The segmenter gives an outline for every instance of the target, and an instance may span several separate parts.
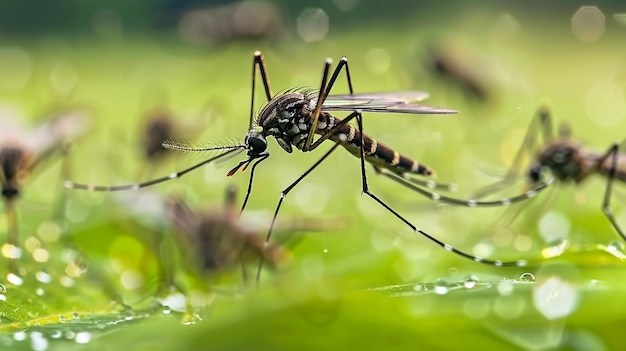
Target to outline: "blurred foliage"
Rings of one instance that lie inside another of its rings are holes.
[[[48,2],[25,1],[0,3],[0,115],[36,123],[50,112],[80,107],[90,113],[90,131],[75,140],[70,154],[43,167],[26,183],[18,206],[20,238],[26,248],[16,275],[0,274],[0,345],[18,349],[54,350],[123,348],[158,350],[192,349],[201,346],[222,350],[351,348],[374,349],[463,349],[478,345],[480,349],[620,349],[625,316],[623,246],[600,209],[606,180],[598,176],[580,185],[556,185],[533,199],[510,208],[458,208],[437,205],[367,170],[372,190],[418,226],[454,247],[498,259],[527,259],[528,267],[504,268],[480,265],[455,255],[418,236],[360,192],[358,160],[340,148],[287,197],[278,221],[286,226],[310,219],[326,231],[297,233],[277,239],[291,254],[283,269],[264,271],[259,288],[244,284],[237,268],[207,282],[183,269],[189,253],[176,246],[170,221],[160,211],[166,196],[182,196],[191,208],[220,210],[225,187],[247,188],[247,173],[224,177],[241,156],[222,164],[209,165],[180,179],[149,189],[160,196],[142,202],[143,191],[107,194],[59,190],[62,178],[97,184],[121,184],[172,173],[208,155],[178,154],[153,162],[145,159],[141,146],[143,129],[152,111],[167,111],[188,139],[211,145],[225,145],[244,137],[248,122],[252,52],[263,50],[274,92],[297,86],[318,86],[324,58],[348,56],[356,92],[420,89],[432,94],[428,104],[462,110],[456,117],[366,115],[365,131],[436,170],[436,180],[458,184],[460,198],[504,176],[539,105],[548,105],[557,121],[570,123],[575,137],[591,149],[603,152],[613,140],[623,140],[626,91],[624,28],[614,17],[621,10],[615,2],[597,3],[606,16],[605,34],[596,42],[581,42],[572,33],[570,19],[580,4],[573,2],[483,2],[480,7],[461,2],[425,6],[423,2],[359,1],[352,11],[343,12],[331,1],[315,5],[284,1],[285,18],[296,18],[306,6],[325,8],[331,28],[322,41],[303,43],[293,22],[285,21],[289,35],[277,41],[233,40],[206,50],[182,42],[172,30],[177,15],[200,2],[168,1]],[[281,191],[321,156],[319,152],[286,154],[270,139],[271,158],[259,166],[245,221],[264,235]],[[91,41],[94,16],[121,22],[123,30]],[[614,209],[624,226],[624,184],[615,184]],[[182,286],[160,289],[157,279],[165,268]],[[467,80],[480,78],[481,98],[467,92]],[[524,190],[522,173],[519,182],[504,190],[502,196]],[[569,246],[559,246],[547,239],[565,233]],[[50,255],[43,263],[33,252],[43,249]],[[61,218],[56,217],[56,202],[64,204]],[[440,60],[450,63],[443,79]],[[338,80],[337,93],[345,92],[344,80]],[[467,62],[477,71],[469,71],[457,62]],[[2,233],[8,221],[2,216]]]

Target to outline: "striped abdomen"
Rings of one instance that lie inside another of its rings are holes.
[[[374,139],[366,134],[363,137],[365,160],[377,167],[385,168],[397,174],[410,173],[425,175],[431,175],[432,171],[427,167],[408,157],[402,155],[388,146],[378,142]],[[342,134],[346,136],[346,140],[342,145],[351,153],[360,158],[361,138],[361,133],[355,126],[348,124],[344,124],[329,138],[336,142],[340,142],[339,137]],[[320,112],[316,134],[324,134],[341,121],[329,113],[325,112]]]

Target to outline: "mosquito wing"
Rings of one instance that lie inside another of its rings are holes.
[[[327,97],[323,104],[322,109],[328,111],[351,111],[358,109],[363,111],[389,113],[428,114],[453,114],[459,112],[455,110],[442,108],[412,103],[424,100],[429,96],[427,92],[417,91],[400,91],[398,92],[366,93],[367,94],[351,94],[331,95]]]

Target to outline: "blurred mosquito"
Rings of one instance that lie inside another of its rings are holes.
[[[7,256],[14,259],[19,257],[18,224],[16,210],[16,202],[21,192],[23,185],[42,162],[49,159],[55,154],[63,154],[66,150],[68,140],[83,131],[85,125],[82,113],[76,111],[56,115],[46,120],[31,130],[27,130],[14,118],[0,117],[0,180],[7,218],[8,236],[7,242],[9,250],[2,252]],[[10,263],[11,267],[15,263]]]
[[[142,144],[143,155],[146,160],[151,161],[156,161],[165,156],[165,150],[161,144],[166,141],[173,139],[174,131],[174,123],[171,117],[167,113],[161,112],[155,112],[147,121],[143,129]]]
[[[620,151],[620,142],[615,142],[603,153],[594,152],[587,149],[579,143],[572,139],[570,127],[565,124],[561,125],[556,136],[554,135],[551,114],[547,108],[540,108],[530,126],[524,139],[523,143],[514,160],[511,169],[502,180],[485,188],[475,195],[479,197],[506,187],[517,179],[523,158],[528,155],[532,158],[529,168],[525,171],[529,187],[540,181],[543,173],[550,172],[559,182],[579,184],[592,175],[596,174],[606,177],[606,185],[602,205],[602,209],[611,224],[622,238],[626,241],[626,233],[619,225],[610,207],[610,203],[614,179],[626,183],[626,154]],[[544,144],[536,148],[537,135],[542,134]],[[537,153],[531,155],[532,151]]]
[[[251,168],[247,191],[241,208],[243,212],[251,193],[256,166],[270,156],[267,150],[267,136],[273,136],[284,151],[291,153],[294,146],[304,152],[312,151],[328,139],[335,144],[316,162],[292,183],[283,190],[275,210],[266,241],[269,241],[276,219],[287,194],[320,164],[341,145],[360,160],[362,191],[415,231],[447,250],[477,262],[499,266],[524,266],[525,261],[506,262],[481,258],[454,248],[418,228],[369,190],[365,169],[365,162],[370,163],[377,172],[433,200],[463,206],[501,206],[528,199],[547,186],[543,183],[523,194],[494,201],[482,201],[457,199],[430,192],[423,188],[442,188],[450,190],[450,185],[421,179],[414,176],[428,176],[433,173],[429,168],[381,143],[363,133],[362,112],[417,114],[452,114],[458,111],[410,103],[426,99],[429,94],[419,91],[409,91],[363,94],[354,94],[347,58],[343,57],[330,75],[331,59],[325,60],[320,90],[291,89],[273,96],[271,91],[268,76],[262,54],[256,51],[253,58],[252,91],[248,131],[242,144],[219,147],[197,148],[174,142],[167,142],[162,145],[167,148],[182,151],[207,151],[226,150],[219,154],[179,172],[143,183],[117,186],[102,186],[65,182],[65,187],[96,191],[114,191],[136,189],[179,177],[205,164],[246,151],[248,157],[228,172],[228,176],[234,175],[239,169],[244,170]],[[254,100],[257,73],[261,75],[267,101],[255,120],[254,116]],[[350,94],[329,95],[342,69],[345,71]],[[349,115],[342,120],[334,116],[334,111],[350,111]],[[357,127],[349,124],[354,118],[357,122]],[[318,140],[313,140],[315,134],[319,134]]]
[[[246,226],[241,223],[236,205],[236,190],[235,186],[229,186],[226,191],[225,204],[222,211],[193,211],[180,199],[169,201],[169,218],[174,224],[175,229],[182,239],[182,245],[189,254],[187,258],[195,269],[206,274],[215,273],[241,264],[244,280],[246,280],[246,260],[253,257],[262,257],[265,262],[269,262],[273,266],[277,266],[286,256],[285,250],[277,244],[266,245],[263,236],[250,226]]]

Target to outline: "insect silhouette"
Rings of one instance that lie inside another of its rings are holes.
[[[68,112],[55,115],[45,120],[33,129],[25,129],[19,121],[13,118],[0,118],[0,180],[7,218],[8,237],[7,241],[10,253],[10,270],[15,267],[13,261],[20,256],[18,233],[18,224],[16,208],[16,203],[24,185],[43,161],[49,160],[56,154],[60,155],[66,152],[66,144],[69,139],[77,135],[84,130],[85,124],[82,112]]]
[[[441,202],[464,206],[501,206],[528,199],[547,186],[544,182],[523,194],[494,201],[483,201],[458,199],[431,192],[425,188],[448,188],[448,185],[421,178],[433,174],[430,168],[406,156],[363,133],[362,112],[416,114],[455,114],[456,110],[428,106],[414,103],[426,99],[429,94],[419,91],[408,91],[361,94],[354,94],[347,58],[343,57],[330,75],[332,60],[327,58],[324,65],[320,90],[291,89],[275,95],[271,91],[268,76],[262,54],[256,51],[253,58],[252,77],[252,92],[248,130],[242,144],[218,147],[196,148],[174,142],[167,142],[162,145],[166,148],[182,151],[197,151],[202,152],[223,150],[219,154],[181,171],[142,183],[116,186],[103,186],[65,182],[65,187],[96,191],[114,191],[136,189],[180,177],[197,168],[220,159],[234,156],[245,150],[247,158],[239,163],[226,174],[231,176],[250,167],[250,173],[247,190],[241,209],[243,211],[251,194],[256,167],[270,156],[267,150],[267,137],[272,136],[284,151],[292,153],[294,147],[304,152],[313,151],[328,139],[334,143],[314,164],[281,192],[266,239],[268,243],[276,220],[287,194],[341,145],[360,160],[362,191],[412,229],[448,251],[477,262],[499,266],[519,266],[527,264],[524,260],[507,262],[481,258],[454,248],[415,226],[370,190],[367,181],[365,166],[366,162],[372,165],[377,172],[431,199]],[[257,73],[261,76],[267,102],[255,119],[254,117],[255,106],[254,101]],[[329,94],[342,70],[345,70],[349,94]],[[349,111],[349,115],[341,120],[334,116],[336,111]],[[348,123],[355,119],[357,126]],[[262,263],[257,274],[258,280]],[[315,134],[320,134],[315,141]]]
[[[273,266],[277,266],[286,256],[285,250],[280,246],[276,244],[265,245],[265,241],[258,231],[251,226],[246,226],[241,223],[236,205],[236,190],[235,186],[228,186],[226,192],[224,206],[221,211],[195,211],[191,209],[180,199],[173,199],[169,201],[169,216],[182,242],[181,246],[185,248],[189,254],[187,258],[195,270],[205,274],[217,273],[241,264],[244,281],[246,278],[245,261],[251,257],[261,257]]]
[[[539,109],[529,127],[523,143],[514,160],[510,170],[502,180],[487,187],[475,194],[478,198],[482,196],[508,186],[518,178],[522,163],[526,155],[530,155],[531,161],[525,175],[528,187],[539,182],[544,173],[548,172],[559,182],[565,184],[580,184],[594,174],[606,177],[606,184],[601,208],[611,224],[621,237],[626,241],[626,234],[617,222],[610,206],[613,184],[615,180],[626,182],[626,154],[620,151],[620,142],[615,142],[603,153],[594,152],[586,148],[572,138],[570,127],[565,124],[561,125],[556,136],[553,130],[552,118],[549,110],[545,107]],[[537,137],[541,133],[544,144],[536,147]]]

